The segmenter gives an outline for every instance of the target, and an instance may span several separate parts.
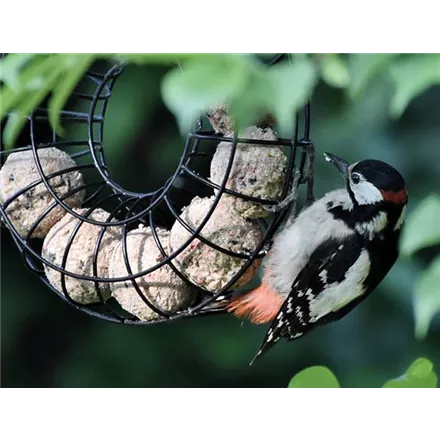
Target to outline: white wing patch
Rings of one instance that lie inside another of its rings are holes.
[[[314,297],[313,291],[310,287],[306,292],[305,294],[307,299],[308,300],[312,300]]]
[[[371,241],[375,235],[383,231],[388,223],[388,218],[385,212],[382,211],[372,219],[370,221],[356,224],[355,228],[358,233],[367,236]]]
[[[367,251],[363,250],[357,260],[348,270],[345,278],[342,282],[330,284],[327,288],[311,301],[309,306],[310,314],[310,321],[315,322],[322,317],[327,315],[340,309],[364,293],[363,283],[369,273],[371,262]]]
[[[298,305],[295,309],[295,314],[298,320],[302,323],[304,321],[303,318],[303,312],[302,312],[300,307]]]

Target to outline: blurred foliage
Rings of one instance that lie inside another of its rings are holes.
[[[294,376],[291,380],[288,385],[289,388],[339,388],[340,385],[336,377],[328,368],[321,366],[314,366],[305,369]]]
[[[116,180],[129,190],[148,191],[163,183],[174,169],[184,144],[183,127],[197,114],[219,100],[230,98],[232,111],[243,126],[263,107],[271,109],[277,115],[280,135],[291,136],[289,127],[294,111],[309,97],[312,104],[312,139],[317,149],[316,172],[316,192],[318,196],[342,184],[339,178],[319,157],[321,152],[330,151],[352,161],[370,157],[388,161],[403,173],[409,190],[408,219],[401,244],[403,255],[371,297],[341,321],[316,330],[301,340],[280,345],[272,354],[251,368],[247,367],[266,329],[241,322],[230,316],[218,316],[147,327],[120,326],[95,320],[78,312],[50,293],[46,287],[26,272],[12,238],[3,228],[1,236],[1,324],[2,384],[8,386],[285,386],[294,372],[312,365],[326,365],[340,377],[344,386],[378,386],[420,356],[431,358],[435,366],[440,364],[440,326],[435,314],[440,310],[438,192],[440,177],[440,89],[431,85],[439,84],[438,55],[360,54],[292,55],[291,61],[269,68],[248,55],[170,54],[70,54],[18,54],[5,57],[0,66],[2,140],[20,146],[28,144],[23,117],[47,98],[52,122],[57,125],[56,116],[83,70],[104,63],[103,58],[129,63],[116,83],[107,113],[104,137],[106,160]],[[73,135],[65,128],[65,137]]]
[[[338,54],[292,55],[289,63],[281,63],[270,68],[250,54],[13,54],[0,62],[0,78],[4,83],[1,90],[3,101],[0,111],[0,121],[11,111],[15,116],[9,119],[5,129],[4,142],[11,147],[25,122],[25,117],[36,108],[50,92],[49,111],[51,121],[59,134],[63,130],[59,125],[59,113],[63,108],[74,86],[93,61],[102,58],[112,58],[122,63],[130,62],[150,64],[164,63],[180,65],[165,76],[162,86],[162,95],[167,106],[175,114],[182,132],[186,131],[200,114],[219,102],[228,102],[238,129],[252,124],[262,112],[269,111],[275,115],[281,130],[288,128],[295,113],[312,94],[319,75],[328,84],[334,87],[347,88],[352,99],[358,97],[374,76],[387,69],[395,83],[395,92],[390,105],[391,116],[400,116],[410,101],[432,85],[440,83],[440,54],[410,54],[399,56],[395,54],[349,54],[344,57]]]
[[[408,369],[404,375],[398,378],[386,382],[383,386],[385,388],[436,388],[437,384],[437,377],[433,369],[432,363],[426,359],[420,358],[415,361]]]
[[[196,57],[185,63],[182,71],[176,70],[170,72],[164,80],[162,90],[164,101],[176,116],[182,132],[186,131],[200,114],[219,102],[227,102],[231,113],[238,128],[249,126],[262,114],[267,111],[272,112],[275,116],[281,129],[288,129],[296,111],[304,104],[316,82],[316,76],[313,63],[308,57],[302,57],[291,63],[282,63],[269,67],[249,56],[217,55],[207,60]]]
[[[420,358],[413,362],[404,374],[398,378],[387,381],[382,388],[436,388],[437,384],[437,377],[433,369],[432,364],[428,359]],[[292,378],[288,385],[289,388],[339,388],[340,385],[336,377],[328,368],[321,366],[314,366],[301,371]]]

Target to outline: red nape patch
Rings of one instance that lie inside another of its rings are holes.
[[[228,312],[232,313],[239,318],[246,318],[255,324],[263,324],[272,321],[276,316],[284,302],[284,298],[272,289],[268,283],[263,279],[262,284],[258,287],[232,300],[227,307]]]
[[[381,193],[385,201],[397,204],[406,204],[408,199],[408,195],[406,187],[396,192],[392,191],[387,191],[381,190]]]

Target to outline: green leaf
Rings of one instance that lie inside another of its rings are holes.
[[[440,256],[438,256],[431,264],[429,268],[422,274],[416,285],[414,295],[415,334],[418,339],[423,339],[426,335],[433,317],[440,311]]]
[[[419,54],[409,56],[399,61],[392,66],[390,70],[391,75],[395,82],[396,86],[396,91],[391,103],[390,113],[394,117],[399,117],[404,111],[411,100],[428,88],[436,84],[440,84],[440,54]]]
[[[228,102],[235,96],[239,94],[245,86],[248,75],[248,64],[244,60],[243,56],[218,54],[202,59],[198,58],[190,59],[183,70],[174,69],[165,76],[162,82],[162,95],[165,103],[177,118],[181,131],[186,131],[200,114],[219,102]]]
[[[437,377],[433,370],[433,366],[431,362],[424,358],[420,358],[415,361],[412,364],[404,375],[398,378],[387,381],[383,386],[383,388],[436,388],[437,384]]]
[[[337,54],[327,54],[322,58],[321,65],[321,75],[324,81],[329,85],[334,87],[343,88],[347,87],[350,81],[350,75],[345,61]]]
[[[139,64],[156,64],[171,65],[176,64],[177,61],[182,61],[187,60],[193,58],[206,58],[209,54],[193,54],[175,53],[177,54],[169,53],[136,53],[132,54],[125,53],[121,54],[112,54],[120,61],[129,62]],[[110,54],[102,54],[103,57],[108,58]]]
[[[271,67],[267,72],[272,91],[272,96],[271,109],[275,116],[281,131],[290,129],[297,110],[305,103],[312,93],[317,77],[314,65],[309,58],[296,58],[292,64],[279,64]]]
[[[0,80],[4,82],[10,89],[17,90],[19,85],[19,80],[20,72],[26,64],[28,64],[31,60],[37,56],[36,54],[9,54],[0,61]]]
[[[45,77],[57,60],[52,57],[37,56],[23,71],[18,78],[18,85],[16,89],[13,89],[6,84],[0,88],[1,97],[0,116],[0,120],[4,119],[8,112],[10,112],[14,107],[20,103],[29,92],[36,91],[44,82]]]
[[[323,366],[314,366],[305,369],[294,376],[289,383],[288,388],[340,388],[340,384],[334,374],[327,368]]]
[[[351,81],[349,87],[349,96],[353,99],[358,98],[365,89],[372,78],[385,70],[386,68],[399,54],[385,53],[381,54],[350,54],[349,59],[350,73]]]
[[[59,123],[60,117],[59,113],[63,108],[70,95],[94,59],[94,54],[75,54],[74,57],[67,55],[66,61],[71,67],[63,75],[61,79],[54,88],[53,93],[48,105],[49,115],[49,120],[52,125],[59,134],[62,134],[62,128]]]
[[[9,148],[13,146],[21,130],[26,123],[28,115],[40,104],[54,86],[62,70],[62,66],[54,65],[52,69],[44,80],[42,87],[38,91],[29,92],[22,96],[20,104],[16,106],[13,117],[8,119],[5,125],[4,136],[4,142],[7,148]]]
[[[408,256],[423,248],[435,245],[440,243],[440,195],[432,194],[421,201],[420,203],[407,219],[403,232],[400,247],[402,254]]]
[[[272,96],[271,85],[265,68],[249,70],[246,82],[239,96],[229,101],[229,111],[231,116],[235,123],[236,131],[251,125],[263,114],[267,112],[272,106]]]
[[[219,102],[228,102],[230,113],[238,130],[253,123],[258,116],[265,112],[272,112],[277,119],[280,130],[290,129],[294,120],[296,111],[304,104],[312,91],[317,79],[314,65],[308,57],[296,57],[292,63],[283,63],[269,68],[260,62],[247,55],[215,55],[208,58],[189,60],[184,66],[183,71],[175,70],[169,73],[165,78],[162,85],[162,92],[165,103],[177,117],[181,131],[187,130],[191,124],[200,114]]]

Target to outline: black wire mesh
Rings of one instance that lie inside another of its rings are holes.
[[[307,198],[312,200],[313,170],[313,146],[309,138],[310,130],[310,105],[306,105],[304,111],[297,115],[291,138],[279,138],[274,141],[247,139],[217,135],[212,129],[205,129],[202,120],[198,121],[196,131],[189,133],[176,169],[163,186],[152,192],[142,193],[126,190],[113,180],[110,169],[106,165],[103,139],[105,115],[114,84],[123,69],[119,64],[102,73],[89,71],[71,96],[84,111],[64,110],[60,115],[62,123],[68,133],[62,140],[52,130],[51,139],[43,139],[38,130],[38,123],[48,123],[48,111],[41,107],[29,116],[30,145],[9,150],[0,149],[0,158],[2,166],[10,154],[31,150],[41,179],[25,187],[0,204],[1,224],[7,227],[22,255],[25,266],[64,300],[85,313],[109,321],[131,324],[148,324],[168,321],[205,314],[217,299],[226,298],[234,293],[233,286],[257,259],[262,259],[266,254],[273,236],[284,220],[291,204],[263,219],[255,220],[262,234],[259,243],[251,253],[238,253],[222,247],[203,236],[202,231],[214,212],[224,194],[229,194],[247,201],[256,202],[270,207],[279,204],[294,190],[294,173],[301,177],[295,181],[297,187],[302,184],[308,184]],[[266,200],[241,194],[226,187],[233,164],[238,144],[269,145],[282,146],[288,159],[286,176],[280,197],[276,200]],[[195,241],[196,239],[218,251],[230,256],[242,259],[244,264],[222,288],[213,292],[193,283],[185,273],[179,269],[175,259]],[[198,294],[188,307],[172,313],[159,306],[152,298],[147,297],[139,285],[139,279],[159,269],[167,264],[177,276],[191,286]],[[60,206],[78,220],[67,241],[61,264],[55,264],[42,256],[42,240],[31,237],[37,227],[55,208]],[[17,230],[8,213],[8,207],[19,197],[43,183],[53,200],[49,207],[41,214],[25,235]],[[149,227],[162,257],[156,264],[140,271],[131,266],[127,253],[127,234],[140,225]],[[65,269],[71,246],[83,223],[97,225],[100,229],[94,248],[91,275],[75,273]],[[123,257],[128,275],[121,277],[98,277],[98,257],[103,238],[109,227],[120,227]],[[102,283],[119,283],[131,284],[144,303],[158,315],[156,319],[145,321],[123,310],[113,298],[106,299],[102,292]],[[230,153],[222,184],[216,184],[198,172],[199,164],[212,160],[212,149],[220,142],[231,144]],[[197,227],[192,227],[181,218],[182,194],[192,197],[202,194],[214,194],[212,205]],[[52,147],[65,151],[76,161],[77,165],[51,174],[45,174],[39,152]],[[93,282],[99,300],[98,304],[83,304],[71,297],[66,285],[66,277]],[[177,249],[170,251],[157,232],[156,227],[169,228],[176,221],[190,233],[188,239]],[[54,178],[74,171],[80,171],[84,176],[84,184],[62,195],[58,195],[52,184]],[[82,191],[87,192],[81,206],[87,210],[80,214],[71,208],[66,202],[71,196]],[[55,288],[46,277],[44,266],[51,268],[61,274],[61,289]],[[84,131],[84,139],[69,140],[68,127],[79,127]],[[108,216],[104,222],[89,217],[98,208],[106,210]],[[272,59],[271,64],[279,61],[284,57],[280,55]],[[303,136],[299,137],[300,119],[303,125]]]

